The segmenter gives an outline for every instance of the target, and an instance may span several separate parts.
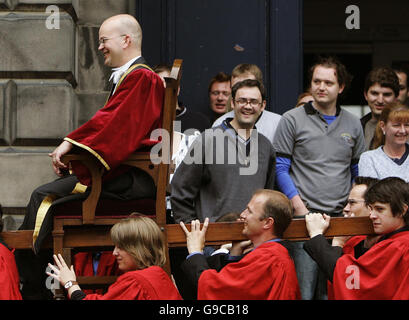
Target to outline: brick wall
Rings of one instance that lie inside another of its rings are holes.
[[[102,57],[98,51],[98,28],[107,17],[120,13],[134,13],[134,1],[118,0],[55,0],[51,1],[19,0],[0,0],[0,202],[4,208],[6,229],[15,229],[21,221],[32,190],[36,187],[57,178],[52,171],[50,159],[47,154],[52,151],[65,135],[85,122],[104,104],[108,93],[107,80],[111,71],[104,66]]]

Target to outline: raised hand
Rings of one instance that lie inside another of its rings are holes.
[[[189,253],[198,252],[202,252],[204,247],[205,241],[205,235],[208,227],[209,221],[207,217],[204,222],[203,227],[204,228],[200,229],[200,221],[198,220],[193,220],[191,223],[191,231],[188,230],[183,222],[180,222],[180,225],[186,235],[187,244],[187,248]]]
[[[68,268],[63,258],[59,253],[58,256],[54,255],[53,257],[56,264],[55,266],[50,264],[50,262],[48,265],[54,273],[48,272],[46,272],[46,274],[52,277],[60,282],[63,286],[69,281],[76,281],[76,276],[74,271],[74,267]]]

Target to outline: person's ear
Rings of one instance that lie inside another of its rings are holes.
[[[263,100],[261,107],[261,111],[264,111],[266,106],[266,100]]]
[[[367,102],[368,102],[368,94],[365,90],[364,92],[364,97]]]
[[[345,87],[345,84],[341,85],[340,85],[339,91],[338,94],[340,94],[344,91]]]
[[[408,214],[409,214],[408,211],[408,205],[404,204],[403,209],[402,217],[403,217]]]
[[[125,35],[124,38],[124,47],[126,47],[130,46],[132,40],[130,36],[129,35]]]
[[[274,218],[270,217],[269,217],[265,220],[264,229],[268,229],[273,228],[274,224]]]

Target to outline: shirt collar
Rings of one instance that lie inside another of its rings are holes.
[[[409,226],[407,225],[404,226],[394,231],[384,235],[377,241],[380,242],[387,239],[396,234],[404,231],[409,231]]]
[[[318,110],[314,108],[311,101],[310,101],[303,106],[305,110],[305,112],[309,115],[317,114],[321,114]],[[341,110],[340,104],[337,101],[336,108],[336,112],[335,116],[338,116],[340,114]]]
[[[257,246],[253,248],[254,249],[250,251],[253,251],[262,245],[267,243],[276,242],[280,242],[283,240],[280,238],[275,238],[268,240]]]
[[[112,69],[112,73],[110,78],[109,80],[110,82],[112,78],[113,79],[113,83],[116,85],[122,76],[137,59],[141,57],[141,55],[130,60],[122,66],[120,67],[114,68]]]

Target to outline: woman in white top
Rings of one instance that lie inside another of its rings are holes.
[[[381,114],[376,128],[373,147],[375,149],[363,153],[360,158],[359,165],[359,175],[381,179],[388,177],[400,177],[409,183],[409,146],[407,142],[409,135],[409,108],[399,103],[396,103],[384,108]]]

